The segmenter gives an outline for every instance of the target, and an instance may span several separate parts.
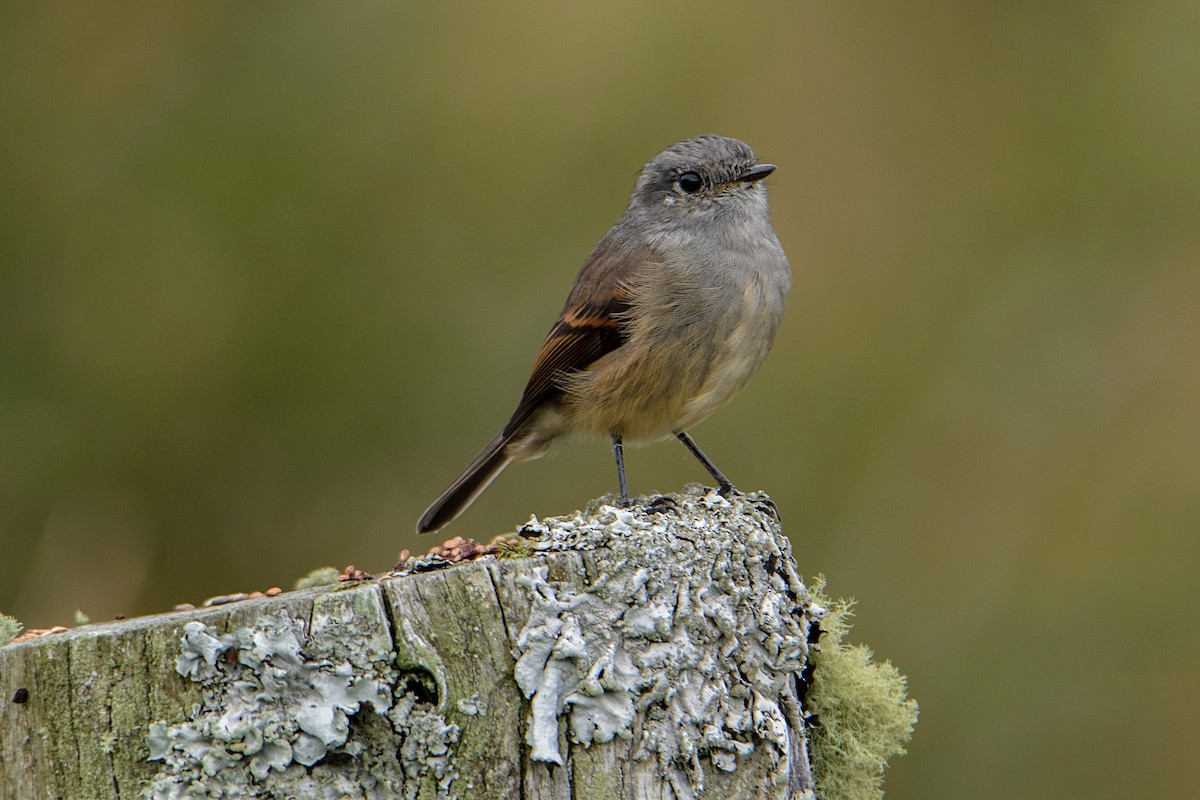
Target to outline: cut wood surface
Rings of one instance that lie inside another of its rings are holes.
[[[820,613],[798,575],[771,502],[762,495],[721,496],[708,489],[693,487],[625,510],[599,503],[587,511],[524,526],[529,556],[478,561],[197,610],[89,626],[1,648],[0,796],[15,798],[532,798],[592,799],[633,798],[796,798],[812,795],[803,703],[810,632]],[[423,570],[435,564],[419,560],[409,565]],[[24,703],[10,702],[24,688]]]

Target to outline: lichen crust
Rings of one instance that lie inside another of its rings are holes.
[[[634,760],[654,759],[673,784],[699,796],[716,773],[732,773],[744,759],[765,754],[773,786],[795,785],[796,748],[804,743],[803,725],[796,680],[806,664],[809,626],[819,614],[795,569],[772,506],[763,496],[734,494],[730,499],[704,487],[688,486],[681,494],[626,509],[602,502],[580,514],[529,522],[522,533],[540,536],[534,547],[541,551],[586,550],[589,584],[583,592],[550,580],[544,566],[519,579],[531,599],[531,615],[517,636],[516,682],[532,703],[526,738],[533,760],[562,764],[560,720],[573,744],[588,746],[620,739],[628,740]]]
[[[380,799],[393,797],[416,798],[422,785],[433,783],[438,797],[451,798],[451,784],[458,778],[453,749],[460,732],[430,704],[398,688],[398,674],[380,594],[376,586],[319,596],[310,622],[281,609],[224,632],[198,621],[187,623],[180,639],[176,670],[185,679],[200,684],[202,700],[186,721],[152,723],[147,738],[151,761],[159,761],[159,769],[143,795],[154,800],[279,797]]]

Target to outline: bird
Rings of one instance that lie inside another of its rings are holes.
[[[735,487],[701,450],[687,431],[740,392],[768,354],[782,317],[791,282],[790,265],[771,225],[764,179],[777,169],[773,164],[761,163],[747,143],[708,133],[675,143],[651,158],[639,172],[627,208],[586,259],[538,355],[516,409],[504,427],[420,517],[417,533],[439,531],[463,512],[508,464],[542,457],[558,439],[580,434],[609,437],[616,463],[620,506],[630,506],[623,446],[677,438],[705,468],[725,496]]]

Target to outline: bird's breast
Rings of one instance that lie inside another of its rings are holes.
[[[677,430],[687,430],[726,403],[745,386],[764,361],[772,344],[783,310],[783,292],[771,282],[755,278],[744,283],[738,301],[733,303],[714,347],[707,371],[701,384],[684,405],[677,423]]]
[[[758,261],[730,261],[728,249],[723,263],[713,258],[711,251],[697,256],[705,261],[681,259],[665,264],[659,272],[645,276],[631,288],[633,300],[624,324],[625,344],[598,360],[591,368],[566,378],[565,409],[575,429],[598,434],[617,434],[632,442],[660,440],[697,423],[741,390],[765,358],[777,328],[787,287],[787,268],[762,271]]]

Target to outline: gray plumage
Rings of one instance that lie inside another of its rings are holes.
[[[790,284],[789,264],[770,224],[765,186],[761,182],[775,167],[760,164],[752,150],[741,141],[707,134],[675,144],[654,157],[641,169],[627,209],[583,264],[560,317],[549,333],[519,404],[508,424],[422,517],[418,532],[438,530],[459,515],[507,464],[542,456],[554,441],[573,433],[611,436],[617,454],[622,499],[626,501],[621,442],[648,442],[678,436],[726,490],[733,487],[686,435],[686,431],[729,400],[761,365],[774,339]]]

